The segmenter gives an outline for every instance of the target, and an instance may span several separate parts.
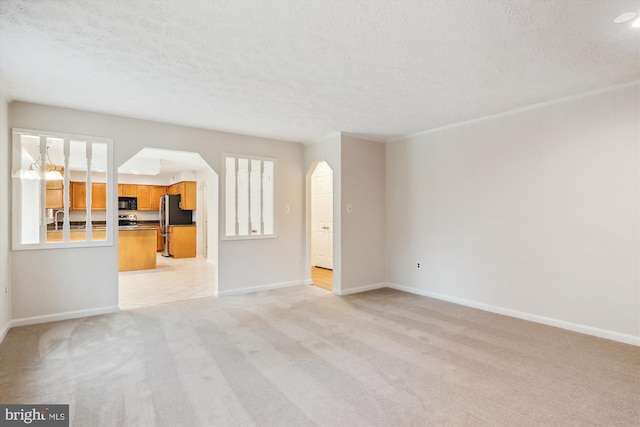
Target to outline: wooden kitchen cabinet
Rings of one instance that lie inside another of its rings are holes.
[[[52,189],[46,188],[46,200],[45,204],[46,208],[59,209],[64,209],[64,203],[63,199],[64,197],[64,192],[63,188],[57,189]]]
[[[86,210],[86,183],[82,182],[71,182],[71,210]],[[92,201],[91,210],[106,210],[106,183],[92,183]]]
[[[139,186],[132,184],[118,184],[118,196],[133,197],[137,197],[137,187]]]
[[[181,203],[180,208],[183,210],[196,210],[196,181],[184,181],[182,182],[176,183],[168,187],[167,194],[177,194],[181,195]]]
[[[175,258],[188,258],[196,256],[196,225],[191,226],[188,225],[184,226],[169,226],[169,254]]]
[[[82,182],[70,182],[71,188],[71,210],[86,210],[86,183]]]
[[[119,256],[119,271],[126,271],[150,269],[156,269],[157,254],[154,250],[156,237],[155,230],[148,228],[140,228],[135,230],[119,230],[118,234]]]
[[[160,206],[160,199],[166,192],[166,187],[162,186],[141,185],[137,185],[137,206],[138,210],[149,210],[158,211]]]
[[[160,207],[160,200],[163,195],[167,194],[167,188],[163,186],[151,186],[150,193],[150,210],[158,211]]]
[[[63,242],[63,231],[47,231],[47,242]],[[74,242],[77,241],[86,241],[87,239],[86,231],[78,231],[74,230],[70,232],[70,241]],[[92,230],[92,241],[102,240],[106,240],[106,231],[96,230]]]
[[[137,195],[137,210],[151,210],[150,186],[146,185],[137,185],[136,193]]]
[[[106,183],[92,183],[92,207],[91,205],[92,210],[106,210]]]

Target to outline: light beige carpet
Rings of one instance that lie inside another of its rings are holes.
[[[637,426],[640,420],[640,348],[630,346],[387,289],[340,298],[314,286],[302,286],[236,297],[206,298],[82,319],[12,329],[0,347],[0,403],[70,403],[72,426],[245,426],[406,426],[457,425],[482,426],[569,426],[576,425]]]

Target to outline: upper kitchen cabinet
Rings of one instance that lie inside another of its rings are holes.
[[[151,210],[158,211],[160,206],[160,199],[166,192],[166,187],[162,186],[146,185],[136,185],[137,191],[137,210]]]
[[[86,210],[86,183],[82,182],[71,182],[71,210]],[[92,195],[92,201],[91,210],[106,210],[106,183],[91,183]]]
[[[63,201],[64,194],[64,190],[62,187],[58,189],[54,189],[46,188],[46,208],[59,209],[64,209],[64,199]]]
[[[163,186],[152,186],[150,190],[150,209],[158,211],[160,207],[160,200],[163,195],[167,194],[167,188]]]
[[[118,196],[133,197],[137,197],[137,185],[127,184],[119,184],[118,187]]]
[[[106,183],[92,183],[92,204],[91,208],[94,210],[106,210]]]
[[[136,189],[137,199],[137,210],[151,210],[151,204],[150,191],[151,187],[147,185],[137,185],[137,191]]]
[[[183,210],[196,210],[196,181],[184,181],[171,185],[168,189],[167,194],[181,194],[181,203],[180,208]]]

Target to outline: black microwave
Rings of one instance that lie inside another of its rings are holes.
[[[137,198],[135,197],[118,197],[118,210],[137,210]]]

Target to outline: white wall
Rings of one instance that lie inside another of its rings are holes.
[[[11,315],[10,310],[10,293],[12,289],[11,285],[10,218],[11,205],[10,200],[10,166],[9,162],[11,158],[10,151],[10,134],[8,126],[8,112],[7,103],[1,93],[0,96],[0,342],[4,337],[8,328]],[[8,293],[4,294],[6,286]]]
[[[303,274],[306,279],[306,283],[311,283],[311,176],[316,165],[321,161],[326,161],[333,171],[333,219],[334,235],[333,250],[334,258],[333,281],[333,292],[340,294],[342,286],[342,268],[341,241],[342,227],[341,206],[342,170],[341,133],[336,133],[311,142],[304,146],[304,169],[306,176],[305,182],[306,187],[305,214],[306,234],[305,245],[303,249],[306,255],[305,266]]]
[[[640,344],[639,201],[640,85],[563,101],[484,120],[412,136],[387,146],[387,226],[390,281],[414,291],[602,336]],[[418,261],[422,262],[422,269],[415,268]]]
[[[342,135],[342,193],[342,294],[372,286],[374,287],[384,285],[387,280],[386,274],[385,209],[385,144]],[[353,211],[347,210],[350,205]]]
[[[115,139],[114,154],[116,168],[152,141],[155,148],[198,152],[214,170],[220,171],[221,152],[233,152],[278,158],[278,171],[276,189],[276,213],[278,224],[278,239],[233,241],[221,241],[219,247],[218,284],[220,293],[269,285],[275,286],[302,282],[301,267],[303,263],[304,228],[303,219],[304,176],[301,144],[171,125],[68,109],[18,102],[10,105],[10,126],[15,127],[108,137]],[[14,293],[12,299],[13,319],[21,319],[67,312],[78,315],[112,309],[117,306],[117,246],[109,247],[14,252],[12,262],[12,276]],[[285,204],[291,205],[291,213],[285,214]],[[111,191],[117,191],[115,181]]]
[[[145,175],[128,174],[118,173],[117,175],[119,184],[127,184],[150,185],[167,186],[173,184],[172,180],[170,175],[164,175],[160,174],[155,176]]]

